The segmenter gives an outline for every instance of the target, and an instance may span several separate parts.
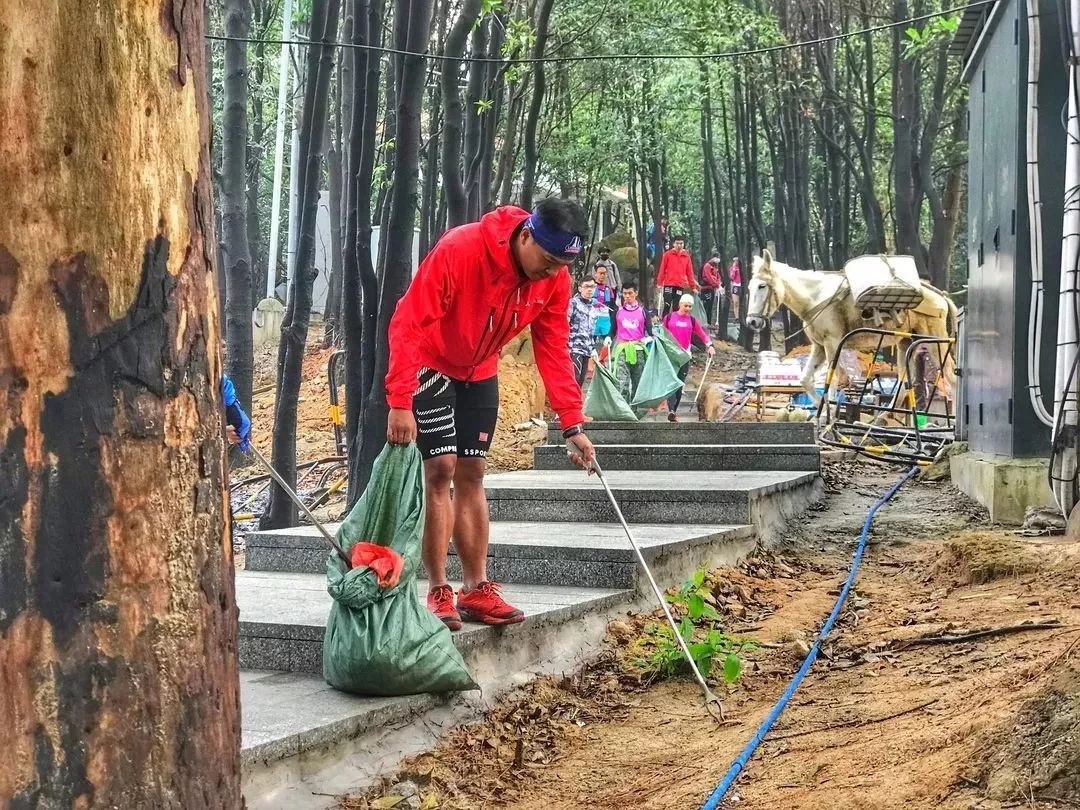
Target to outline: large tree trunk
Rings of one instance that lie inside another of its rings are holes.
[[[388,227],[383,233],[386,257],[380,283],[374,378],[366,400],[358,460],[352,472],[357,479],[352,485],[361,492],[370,478],[371,465],[385,443],[388,406],[386,401],[385,380],[389,360],[388,327],[397,303],[406,290],[411,279],[413,231],[416,211],[421,124],[420,120],[425,72],[424,57],[395,55],[398,80],[396,141],[394,152],[394,185],[390,196]],[[421,55],[427,47],[432,0],[396,0],[394,31],[396,49]]]
[[[240,808],[237,616],[225,498],[219,321],[216,290],[202,4],[99,2],[91,4],[7,4],[0,39],[0,117],[7,133],[0,173],[0,334],[0,606],[0,801],[6,807]]]
[[[537,143],[537,129],[544,98],[546,83],[544,62],[536,62],[533,66],[533,89],[524,129],[524,149],[525,153],[520,206],[528,211],[532,209],[539,158]],[[539,0],[539,5],[535,30],[536,37],[533,52],[533,58],[543,58],[549,31],[549,24],[554,0]]]
[[[250,410],[253,380],[252,297],[252,272],[247,227],[247,204],[246,185],[248,128],[247,123],[248,67],[246,42],[226,41],[224,59],[222,147],[223,173],[221,202],[226,291],[225,315],[226,349],[226,370],[233,382],[240,402],[245,409]],[[250,26],[250,8],[248,0],[226,0],[224,14],[225,36],[243,39],[248,37]]]
[[[295,487],[297,413],[303,361],[309,329],[314,277],[315,232],[320,190],[322,151],[327,120],[329,89],[335,51],[332,45],[319,46],[312,44],[308,50],[308,68],[300,138],[300,223],[295,270],[281,334],[274,426],[273,464],[286,481]],[[297,508],[289,497],[275,482],[271,490],[270,502],[260,521],[261,529],[280,528],[297,524]],[[336,38],[339,7],[339,0],[313,0],[311,37],[313,41],[332,41]]]

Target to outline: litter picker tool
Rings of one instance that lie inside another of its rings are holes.
[[[683,638],[669,608],[663,592],[657,583],[625,518],[599,464],[594,458],[591,464],[591,470],[595,472],[604,489],[617,517],[663,611],[678,644],[702,692],[707,711],[719,722],[725,722],[725,717],[721,701],[709,688],[690,652],[686,642]],[[577,453],[576,448],[568,448],[570,452]]]
[[[699,385],[696,392],[694,400],[694,405],[696,406],[706,382],[708,373],[709,371],[715,355],[708,355],[704,371]]]
[[[283,478],[256,448],[252,443],[249,448],[249,452],[261,463],[271,477],[286,493],[295,504],[311,521],[344,562],[347,568],[351,568],[350,558],[324,526],[320,523],[298,495],[286,482]]]

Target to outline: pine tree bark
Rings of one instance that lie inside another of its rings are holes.
[[[223,235],[222,244],[225,262],[226,299],[225,303],[226,369],[235,386],[238,399],[244,408],[250,410],[253,379],[252,297],[252,269],[247,230],[247,152],[248,122],[247,118],[248,76],[247,43],[227,40],[224,49],[222,152],[223,166],[221,215]],[[225,36],[246,39],[250,30],[250,6],[248,0],[226,0],[224,11]]]
[[[0,805],[7,807],[241,808],[236,609],[225,495],[219,318],[216,287],[202,4],[102,0],[92,4],[17,4],[6,6],[0,43],[0,117],[6,134],[0,170],[0,361],[0,615]]]

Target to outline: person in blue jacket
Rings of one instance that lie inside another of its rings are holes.
[[[238,400],[233,383],[227,375],[222,376],[222,392],[226,413],[226,437],[230,444],[238,446],[241,451],[246,453],[250,448],[252,424],[250,419],[241,406]]]

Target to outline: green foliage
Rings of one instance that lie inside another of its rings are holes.
[[[720,661],[719,677],[731,684],[738,679],[742,670],[741,654],[757,647],[752,641],[726,634],[720,625],[722,617],[710,603],[711,593],[706,581],[706,569],[702,566],[676,592],[665,595],[674,613],[682,616],[679,625],[679,632],[703,677],[713,675],[714,666]],[[667,677],[689,670],[684,655],[670,627],[666,623],[647,625],[640,646],[644,652],[634,662],[648,672]]]
[[[912,58],[933,47],[949,43],[958,29],[960,20],[959,16],[933,18],[927,21],[923,28],[909,27],[905,30],[905,38],[904,55],[908,58]]]

